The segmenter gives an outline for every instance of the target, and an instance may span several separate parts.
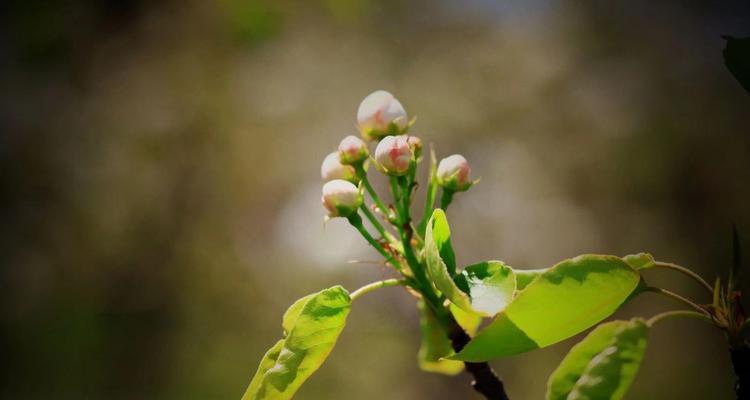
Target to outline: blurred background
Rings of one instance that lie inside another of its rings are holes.
[[[435,146],[438,156],[464,153],[482,183],[456,198],[449,212],[459,264],[499,258],[517,267],[540,267],[585,252],[625,254],[643,251],[696,269],[711,281],[729,268],[732,220],[746,236],[745,254],[750,251],[750,98],[722,64],[723,35],[750,36],[750,4],[745,1],[699,2],[490,1],[260,0],[182,1],[5,1],[0,10],[0,312],[1,396],[10,399],[239,399],[265,350],[281,335],[281,315],[296,298],[339,283],[350,289],[388,275],[379,265],[347,261],[378,259],[346,222],[322,223],[319,163],[353,129],[358,102],[375,89],[391,90],[418,121],[412,132]],[[413,299],[395,287],[368,296],[356,304],[338,345],[325,365],[298,393],[298,399],[474,399],[468,376],[446,377],[421,372],[417,367],[418,323]],[[733,378],[723,334],[700,322],[674,320],[652,331],[647,357],[628,399],[732,399]],[[514,399],[542,399],[548,376],[575,340],[494,363]],[[652,281],[703,302],[709,301],[696,284],[671,272],[647,272]],[[653,295],[642,295],[616,316],[649,315],[678,305]]]

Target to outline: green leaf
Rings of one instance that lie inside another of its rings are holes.
[[[535,279],[543,273],[549,269],[546,268],[544,269],[528,269],[524,270],[518,269],[514,269],[517,285],[516,290],[520,291],[524,289]]]
[[[284,315],[282,323],[285,338],[276,343],[264,356],[255,374],[242,399],[249,400],[271,399],[276,400],[291,399],[304,381],[321,366],[334,346],[340,333],[343,329],[351,306],[351,300],[348,292],[342,286],[336,286],[317,293],[304,297],[293,304]]]
[[[512,269],[499,261],[490,261],[477,264],[468,267],[459,274],[456,273],[455,256],[450,243],[450,229],[444,212],[440,209],[436,209],[428,223],[425,240],[425,258],[427,266],[427,272],[435,287],[447,297],[451,302],[465,311],[485,316],[491,316],[502,310],[512,299],[516,285],[515,276]]]
[[[487,261],[480,263],[468,266],[457,276],[455,281],[459,287],[463,287],[465,292],[469,294],[472,309],[483,315],[494,315],[501,311],[512,301],[514,293],[516,289],[516,280],[514,272],[511,268],[500,261]]]
[[[750,38],[735,38],[726,36],[727,43],[723,53],[725,64],[730,71],[743,87],[746,91],[750,93]]]
[[[295,323],[303,309],[311,297],[317,295],[314,293],[301,298],[296,301],[293,305],[288,308],[284,315],[282,319],[282,324],[283,332],[284,336],[288,336],[293,328]]]
[[[647,341],[648,325],[641,319],[637,318],[629,321],[614,321],[600,325],[590,333],[579,343],[573,347],[550,377],[545,400],[621,399],[624,395],[635,377],[642,361],[645,351]]]
[[[454,353],[449,339],[431,310],[420,300],[418,303],[418,308],[420,312],[420,321],[421,343],[418,354],[419,367],[423,370],[429,372],[439,373],[447,375],[457,375],[463,370],[464,366],[463,362],[451,360],[444,360],[443,357],[449,356]]]
[[[577,334],[599,322],[613,313],[639,285],[640,275],[619,257],[600,255],[583,255],[559,263],[543,273],[529,284],[503,311],[496,316],[495,320],[466,345],[462,351],[449,358],[464,361],[480,362],[520,353],[553,344]]]
[[[628,255],[623,257],[622,260],[624,261],[634,269],[637,270],[646,269],[654,267],[656,262],[652,255],[648,253],[637,253],[639,254]]]

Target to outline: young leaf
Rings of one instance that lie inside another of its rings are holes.
[[[556,343],[587,329],[612,314],[630,295],[637,287],[640,280],[639,274],[620,258],[614,256],[596,255],[583,255],[559,263],[543,273],[533,281],[500,313],[496,316],[495,320],[466,345],[462,351],[449,358],[464,361],[480,362],[520,353]]]
[[[559,366],[549,378],[546,400],[610,399],[617,400],[622,398],[635,377],[642,361],[646,347],[648,327],[642,319],[635,318],[629,321],[617,321],[601,324],[570,350]]]
[[[448,337],[431,310],[420,300],[418,303],[418,308],[420,312],[420,320],[421,342],[418,354],[419,367],[424,371],[444,374],[449,375],[457,375],[464,369],[464,362],[441,359],[454,353]]]
[[[646,269],[654,267],[656,262],[652,255],[648,253],[637,253],[639,254],[628,255],[623,257],[622,260],[624,261],[634,269],[637,270]]]
[[[304,381],[321,366],[334,346],[339,335],[343,329],[351,304],[349,294],[342,286],[336,286],[317,293],[304,297],[293,304],[285,313],[282,324],[285,334],[285,338],[276,343],[264,356],[255,375],[242,398],[244,400],[256,400],[267,399],[280,400],[291,399]]]
[[[428,274],[436,288],[442,292],[451,302],[465,311],[485,316],[491,316],[502,310],[511,300],[515,291],[516,279],[512,269],[499,261],[491,261],[469,266],[459,274],[455,274],[455,257],[450,242],[450,231],[445,214],[441,209],[436,209],[428,223],[425,240],[425,256]]]

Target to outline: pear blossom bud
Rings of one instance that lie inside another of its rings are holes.
[[[388,135],[399,134],[405,133],[408,126],[408,117],[406,112],[400,102],[389,92],[382,90],[378,90],[367,96],[360,104],[357,115],[358,126],[363,137],[368,140],[375,140]]]
[[[353,183],[340,179],[336,179],[325,183],[322,189],[322,204],[328,211],[328,217],[347,217],[354,213],[361,205],[363,201],[362,195],[359,189]]]
[[[341,140],[338,148],[340,161],[344,164],[355,164],[364,160],[369,156],[369,152],[366,143],[356,136],[350,135]]]
[[[399,136],[388,136],[382,139],[377,145],[375,153],[375,159],[379,165],[387,174],[399,176],[408,173],[413,155],[409,145],[407,135],[401,135]]]
[[[455,191],[464,191],[473,185],[474,182],[470,181],[470,175],[471,169],[466,159],[462,155],[454,154],[441,160],[438,166],[436,175],[439,185],[447,189]]]
[[[407,141],[413,154],[414,154],[415,159],[417,159],[421,156],[422,152],[422,142],[420,138],[416,136],[409,135]]]
[[[356,183],[358,180],[355,170],[352,166],[342,164],[339,159],[339,152],[334,152],[326,156],[321,166],[321,177],[325,182],[337,179],[341,179]]]

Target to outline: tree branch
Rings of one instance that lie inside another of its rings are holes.
[[[478,363],[470,362],[465,362],[466,369],[473,377],[472,387],[478,392],[485,396],[489,400],[509,400],[502,381],[495,373],[487,362]],[[450,327],[448,334],[453,348],[456,352],[461,351],[471,338],[455,320],[449,313]]]
[[[733,367],[736,377],[736,382],[735,386],[736,398],[739,400],[750,398],[750,348],[746,347],[742,347],[740,348],[736,348],[730,349],[730,354]]]

